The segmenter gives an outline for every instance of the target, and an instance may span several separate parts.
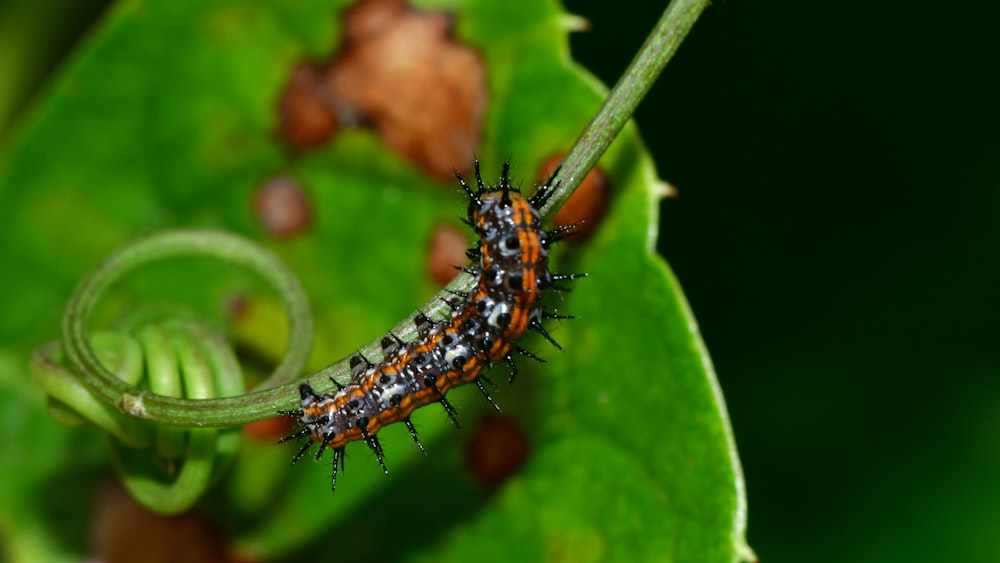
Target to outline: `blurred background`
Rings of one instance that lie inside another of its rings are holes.
[[[768,2],[721,1],[710,7],[636,115],[663,178],[676,186],[681,195],[664,203],[659,247],[678,275],[701,326],[725,392],[747,480],[749,503],[749,541],[763,561],[999,561],[1000,549],[1000,357],[998,339],[1000,229],[995,219],[1000,211],[1000,39],[996,33],[1000,4],[976,3],[946,8],[937,3],[896,1],[832,5],[784,0]],[[10,134],[9,128],[89,25],[99,17],[105,1],[0,2],[0,140]],[[618,78],[662,9],[661,3],[617,3],[571,0],[566,8],[591,20],[592,30],[572,36],[574,57],[610,85]]]

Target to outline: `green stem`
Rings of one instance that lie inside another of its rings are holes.
[[[551,218],[562,206],[586,175],[595,165],[630,118],[667,63],[673,56],[701,13],[709,5],[709,0],[674,0],[668,6],[641,48],[596,115],[576,140],[564,158],[555,179],[558,186],[553,196],[542,209],[543,219]]]

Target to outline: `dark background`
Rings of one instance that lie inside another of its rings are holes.
[[[994,219],[1000,210],[1000,3],[886,1],[836,4],[782,0],[769,2],[721,1],[709,8],[639,110],[636,119],[665,179],[679,188],[680,196],[664,203],[659,247],[680,278],[705,336],[725,392],[747,480],[750,542],[763,561],[1000,561],[1000,361],[997,314],[1000,309],[1000,231]],[[27,10],[31,3],[0,3],[0,45],[24,69],[22,84],[4,88],[23,104],[81,32],[98,15],[103,2],[46,2],[50,8]],[[593,30],[572,36],[573,55],[609,85],[616,81],[662,10],[662,3],[572,0],[567,9],[591,20]],[[0,107],[0,136],[12,110]]]

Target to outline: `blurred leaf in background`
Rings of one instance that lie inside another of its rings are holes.
[[[58,336],[60,313],[76,281],[110,251],[144,233],[171,227],[215,227],[252,237],[278,252],[300,276],[312,299],[319,326],[313,369],[341,357],[381,334],[438,291],[426,272],[428,239],[439,225],[456,225],[466,202],[452,183],[434,178],[388,149],[369,128],[349,128],[312,151],[293,151],[277,137],[279,98],[300,62],[328,61],[343,38],[336,20],[346,2],[319,0],[290,6],[258,2],[122,2],[110,8],[9,138],[0,174],[0,261],[4,266],[0,326],[3,429],[11,436],[0,449],[6,473],[0,493],[0,526],[6,552],[17,560],[77,559],[91,553],[94,521],[110,495],[98,493],[109,474],[101,437],[94,429],[62,429],[51,419],[24,369],[30,348]],[[513,388],[502,385],[496,397],[530,441],[530,456],[523,468],[494,492],[482,486],[464,469],[467,445],[488,408],[470,388],[454,394],[469,433],[456,436],[442,412],[420,412],[415,418],[431,454],[421,457],[403,427],[387,429],[383,441],[393,479],[387,481],[363,446],[348,449],[350,470],[330,497],[328,463],[286,466],[293,451],[268,444],[247,444],[231,476],[198,511],[223,532],[227,549],[255,559],[306,556],[335,545],[338,556],[359,559],[512,559],[730,561],[747,555],[742,478],[724,407],[709,360],[677,282],[654,251],[659,199],[665,191],[634,127],[628,127],[599,164],[612,190],[609,211],[591,239],[558,247],[559,269],[591,273],[558,308],[581,318],[552,326],[564,354],[533,338],[524,344],[551,361],[542,367],[526,367]],[[476,151],[491,178],[507,156],[526,190],[540,178],[542,164],[568,147],[599,106],[606,91],[568,58],[567,17],[554,2],[467,2],[419,1],[419,9],[452,11],[455,40],[473,47],[484,63],[488,98]],[[233,326],[237,337],[266,363],[277,359],[284,336],[276,299],[236,273],[202,263],[160,266],[109,293],[106,308],[112,312],[148,298],[179,300]],[[308,226],[281,237],[269,231],[254,203],[276,179],[299,187],[310,218]],[[646,33],[646,21],[635,21],[635,34]]]

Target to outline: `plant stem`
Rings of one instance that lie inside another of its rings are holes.
[[[709,5],[709,0],[674,0],[668,6],[641,48],[600,109],[589,124],[579,136],[564,158],[560,169],[554,178],[557,188],[552,197],[541,210],[543,218],[549,218],[562,206],[589,171],[593,168],[632,115],[667,63],[673,56],[701,13]]]

